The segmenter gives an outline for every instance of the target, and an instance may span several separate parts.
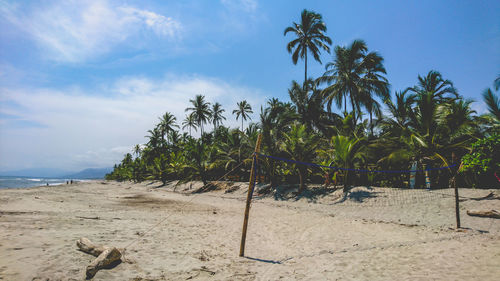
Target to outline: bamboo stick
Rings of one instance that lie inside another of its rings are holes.
[[[242,257],[244,256],[247,229],[249,216],[250,207],[254,189],[255,182],[254,175],[254,171],[259,151],[260,153],[260,148],[262,135],[260,134],[259,133],[257,140],[254,157],[253,158],[252,165],[250,173],[249,187],[247,196],[246,205],[243,224],[242,233],[239,256]]]

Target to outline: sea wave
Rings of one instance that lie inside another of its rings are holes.
[[[31,177],[33,178],[27,177],[24,178],[20,177],[16,177],[0,176],[0,188],[23,188],[49,185],[50,186],[64,185],[71,180],[70,179],[64,178],[37,178]],[[85,181],[78,179],[73,179],[73,183]]]

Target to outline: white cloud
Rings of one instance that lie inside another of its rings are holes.
[[[231,9],[241,10],[246,12],[248,13],[252,13],[256,11],[258,7],[258,5],[257,1],[253,0],[221,0],[221,3],[225,6]]]
[[[181,23],[173,18],[164,16],[151,11],[143,10],[130,6],[120,6],[105,0],[91,0],[87,1],[63,1],[55,2],[48,6],[42,6],[32,7],[27,11],[18,5],[3,3],[0,11],[0,15],[17,28],[23,31],[35,40],[47,53],[50,59],[63,62],[81,62],[95,58],[110,51],[117,45],[131,38],[135,38],[134,42],[136,46],[144,29],[151,31],[160,38],[175,41],[180,39]]]
[[[231,113],[236,107],[236,102],[246,99],[254,109],[253,120],[257,119],[260,106],[265,100],[263,93],[257,90],[230,84],[217,79],[195,76],[184,76],[167,75],[161,79],[153,79],[142,77],[123,77],[108,85],[87,91],[78,90],[78,86],[58,90],[50,89],[18,89],[6,88],[0,89],[0,150],[0,169],[11,169],[37,167],[46,167],[74,169],[111,166],[122,158],[124,153],[130,152],[135,144],[146,142],[147,130],[152,129],[162,114],[168,111],[176,116],[179,124],[186,116],[184,110],[190,105],[188,101],[198,94],[203,94],[209,102],[219,101],[223,106],[227,120],[224,124],[236,127],[240,125]],[[101,92],[105,96],[97,96],[89,93]]]
[[[170,38],[177,38],[180,36],[181,24],[170,17],[166,17],[155,13],[150,11],[142,10],[136,8],[130,7],[122,7],[121,10],[126,14],[136,18],[137,20],[141,21],[154,31],[157,35]]]

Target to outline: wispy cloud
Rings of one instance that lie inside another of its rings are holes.
[[[62,62],[82,62],[110,52],[113,48],[129,39],[139,39],[145,32],[149,32],[160,38],[175,41],[180,40],[181,36],[182,25],[179,21],[164,15],[130,6],[119,5],[105,0],[91,0],[87,1],[62,1],[54,2],[49,5],[24,6],[3,1],[0,10],[0,16],[16,28],[32,37],[48,56],[49,59]],[[136,44],[142,40],[135,40]]]
[[[227,7],[234,10],[240,10],[244,11],[248,13],[253,13],[257,11],[258,5],[257,1],[253,0],[221,0],[221,3]]]
[[[225,109],[226,124],[236,128],[239,124],[230,113],[236,108],[236,102],[246,99],[254,108],[253,121],[257,118],[258,109],[265,99],[264,94],[258,90],[231,84],[209,77],[167,75],[159,80],[145,77],[124,77],[106,85],[102,85],[95,89],[82,90],[77,87],[62,89],[0,89],[0,132],[0,169],[28,168],[32,166],[69,167],[76,169],[88,167],[96,167],[111,166],[122,158],[125,148],[131,148],[134,144],[146,142],[145,136],[148,129],[152,129],[158,121],[158,117],[167,111],[176,115],[179,124],[185,117],[185,110],[189,105],[189,100],[198,94],[204,94],[209,102],[219,101]],[[94,95],[96,91],[103,95]],[[15,120],[22,120],[22,124]]]

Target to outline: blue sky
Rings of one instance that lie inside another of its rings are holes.
[[[146,131],[154,126],[160,115],[167,111],[174,113],[181,122],[185,116],[184,109],[195,94],[205,94],[208,100],[221,102],[226,110],[227,125],[238,126],[231,113],[238,100],[247,99],[257,113],[268,98],[275,97],[288,101],[287,90],[292,80],[302,81],[304,68],[302,60],[294,66],[284,46],[293,36],[283,36],[283,29],[299,19],[300,12],[305,8],[322,14],[334,45],[347,45],[355,39],[365,39],[370,51],[378,51],[384,58],[392,91],[401,90],[416,83],[418,74],[424,75],[430,70],[437,70],[454,83],[460,94],[478,101],[472,106],[480,113],[485,113],[485,106],[480,100],[480,94],[500,73],[500,1],[268,1],[246,0],[196,1],[4,1],[0,1],[0,170],[42,167],[76,170],[89,167],[108,167],[117,162],[135,144],[145,142]],[[309,76],[318,77],[324,72],[324,64],[333,59],[330,54],[322,53],[323,65],[311,60],[308,66]]]

